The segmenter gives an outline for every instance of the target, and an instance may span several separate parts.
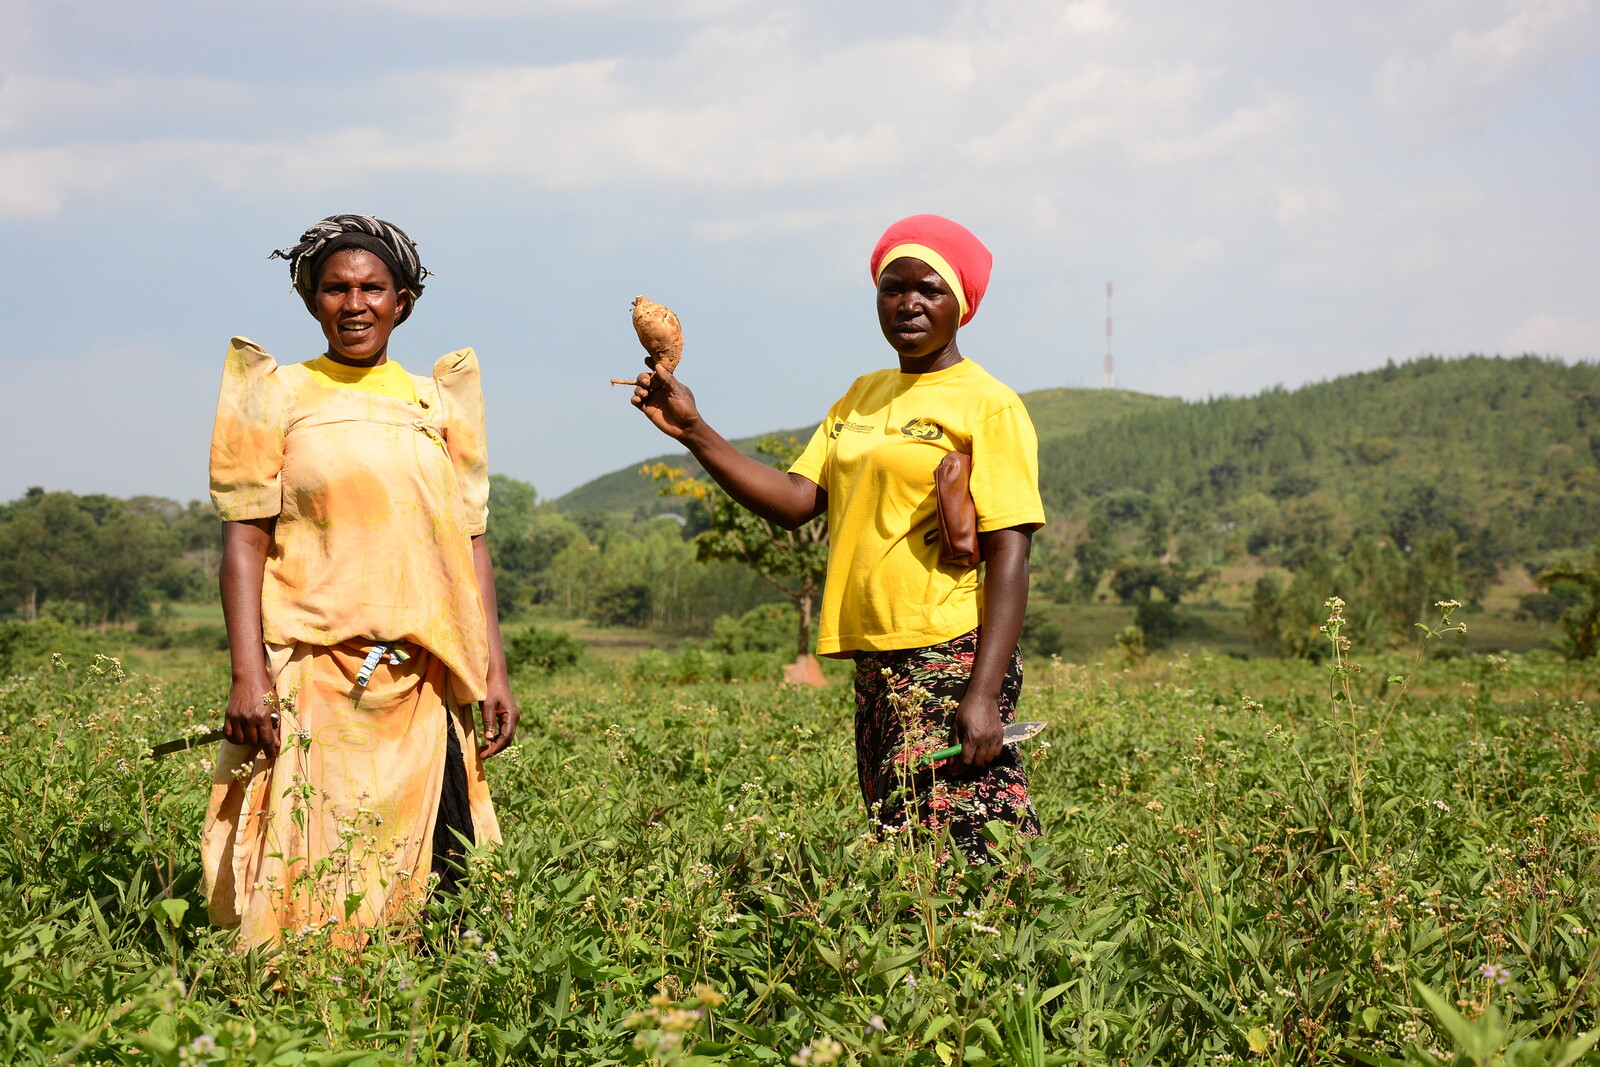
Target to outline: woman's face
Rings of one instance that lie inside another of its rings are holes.
[[[940,275],[920,259],[904,257],[892,262],[881,274],[877,292],[877,311],[883,335],[902,357],[921,358],[940,352],[954,340],[961,316],[960,306],[956,295]]]
[[[328,355],[337,362],[356,365],[373,365],[385,361],[388,342],[408,295],[396,288],[390,269],[376,256],[361,249],[343,249],[332,254],[323,264],[313,298],[313,311],[328,342]]]

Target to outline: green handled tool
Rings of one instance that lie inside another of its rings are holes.
[[[1003,745],[1014,745],[1037,736],[1048,724],[1042,721],[1014,723],[1004,728],[1002,741]],[[956,745],[928,754],[919,761],[919,766],[927,766],[937,761],[959,755],[963,750],[961,743]]]

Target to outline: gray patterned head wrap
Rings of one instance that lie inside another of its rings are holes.
[[[422,293],[425,279],[431,273],[420,264],[415,244],[403,230],[391,223],[368,215],[341,214],[328,217],[305,230],[298,244],[271,252],[269,259],[281,258],[288,261],[293,287],[311,309],[316,280],[322,265],[333,252],[343,249],[355,248],[370,252],[382,260],[394,276],[396,285],[407,290],[409,297],[396,322],[405,322]]]

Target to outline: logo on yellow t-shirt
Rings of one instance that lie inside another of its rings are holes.
[[[848,431],[860,433],[872,431],[871,425],[845,420],[836,420],[829,429],[829,437],[836,439],[842,431]]]
[[[934,420],[927,418],[914,418],[900,427],[900,432],[904,435],[915,439],[930,441],[938,440],[945,435],[942,426]]]

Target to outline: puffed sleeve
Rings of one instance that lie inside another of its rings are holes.
[[[985,532],[1017,526],[1040,526],[1045,518],[1039,487],[1037,438],[1032,422],[1020,400],[1004,406],[983,420],[972,435],[972,469],[970,488],[979,519],[979,532]]]
[[[224,367],[210,451],[210,494],[218,515],[225,522],[275,517],[281,510],[281,473],[284,457],[285,398],[274,358],[245,337],[232,338]]]
[[[479,366],[474,349],[466,348],[443,356],[435,363],[434,374],[443,407],[443,433],[459,486],[466,532],[471,536],[483,534],[487,528],[489,485],[484,406]]]

